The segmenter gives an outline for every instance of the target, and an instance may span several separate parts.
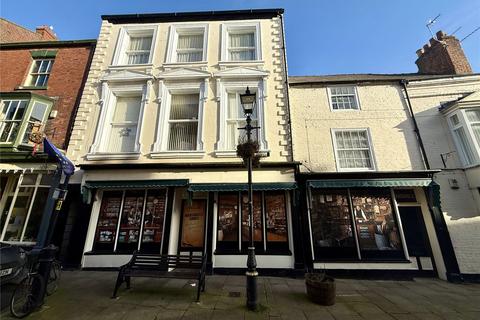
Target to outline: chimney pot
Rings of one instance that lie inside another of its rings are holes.
[[[430,47],[434,45],[438,42],[436,39],[432,38],[429,40],[429,45]]]
[[[441,30],[439,30],[436,34],[438,40],[442,40],[446,35],[447,37],[447,34]]]
[[[418,49],[416,52],[417,56],[420,57],[424,52],[425,51],[421,48],[422,49]]]
[[[423,46],[423,50],[424,52],[428,50],[430,48],[430,44],[428,43]]]

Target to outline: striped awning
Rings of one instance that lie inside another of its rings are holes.
[[[208,183],[204,184],[191,184],[188,189],[188,191],[193,192],[207,192],[230,191],[248,191],[248,184],[244,183]],[[253,190],[258,191],[285,190],[292,190],[298,188],[295,182],[282,182],[277,183],[253,183]]]
[[[432,182],[432,178],[395,178],[393,179],[339,179],[317,180],[312,180],[308,181],[308,186],[312,188],[337,188],[360,187],[424,187],[429,186]]]

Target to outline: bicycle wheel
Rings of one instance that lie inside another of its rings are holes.
[[[40,299],[39,294],[43,291],[44,281],[42,277],[38,274],[34,274],[25,278],[18,284],[13,293],[10,302],[10,311],[13,316],[17,318],[22,318],[30,314],[40,303]]]
[[[59,262],[58,261],[54,261],[51,266],[50,273],[46,289],[46,294],[49,296],[53,294],[58,288],[59,283],[61,275],[61,266]]]

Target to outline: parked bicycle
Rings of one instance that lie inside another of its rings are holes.
[[[42,261],[39,257],[39,253],[30,251],[25,253],[27,258],[23,268],[24,277],[14,289],[10,302],[10,310],[12,315],[17,318],[22,318],[28,315],[43,304],[44,294],[51,295],[57,290],[61,274],[61,266],[59,261],[53,260],[51,264],[50,272],[47,281],[42,276],[39,272],[39,266]]]

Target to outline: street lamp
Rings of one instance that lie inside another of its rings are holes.
[[[255,310],[257,306],[257,279],[258,273],[256,270],[256,264],[254,240],[253,209],[253,202],[252,173],[252,159],[253,155],[249,154],[247,161],[248,175],[248,202],[249,224],[249,241],[247,263],[247,270],[246,274],[247,278],[247,308],[251,310]],[[247,87],[245,94],[240,94],[240,99],[244,113],[246,117],[246,124],[244,128],[238,128],[241,129],[246,130],[247,136],[247,143],[251,144],[251,135],[253,129],[257,129],[260,127],[253,127],[251,124],[251,116],[253,113],[256,102],[256,94],[250,92],[249,88]]]

